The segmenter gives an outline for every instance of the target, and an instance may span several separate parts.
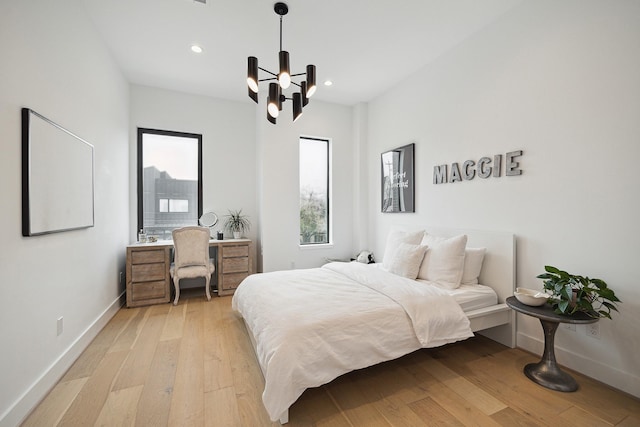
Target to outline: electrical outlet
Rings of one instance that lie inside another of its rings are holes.
[[[595,323],[587,324],[586,327],[586,334],[591,337],[598,339],[600,339],[600,330],[599,323]]]
[[[63,332],[63,318],[62,316],[57,319],[57,336],[60,336]]]
[[[564,330],[565,329],[574,332],[576,331],[576,326],[575,324],[565,323],[563,325]]]

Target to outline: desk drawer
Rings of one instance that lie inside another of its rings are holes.
[[[247,273],[235,273],[231,274],[227,274],[223,275],[222,282],[222,290],[235,290],[238,286],[248,275]]]
[[[145,300],[146,299],[161,298],[165,297],[166,288],[166,284],[164,280],[158,281],[136,283],[133,283],[131,287],[132,293],[133,293],[132,298],[135,301]]]
[[[135,283],[136,282],[145,282],[165,280],[165,275],[166,267],[164,262],[160,263],[140,264],[131,266],[131,281]]]
[[[165,253],[164,249],[156,249],[154,250],[147,250],[133,251],[131,254],[131,261],[133,265],[138,264],[159,263],[164,262]]]
[[[223,249],[223,258],[244,257],[249,257],[249,245],[243,245],[241,246],[225,246]]]
[[[240,258],[227,258],[223,259],[222,268],[222,273],[226,275],[226,274],[231,273],[247,273],[249,270],[249,261],[247,257]]]

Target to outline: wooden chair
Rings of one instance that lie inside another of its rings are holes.
[[[209,246],[210,232],[208,228],[192,226],[172,230],[172,234],[174,245],[174,262],[169,270],[174,283],[175,289],[175,298],[173,304],[176,306],[180,295],[180,290],[179,283],[181,279],[190,278],[204,277],[205,281],[205,289],[207,300],[211,300],[210,291],[210,279],[215,270],[215,266],[209,257]]]

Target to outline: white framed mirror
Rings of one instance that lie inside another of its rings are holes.
[[[199,219],[199,224],[204,227],[208,227],[210,230],[210,235],[212,235],[211,233],[213,232],[212,227],[216,225],[218,221],[218,217],[217,216],[214,212],[210,211],[204,213],[203,214]]]
[[[22,108],[22,235],[26,237],[92,227],[94,226],[94,146],[45,117],[28,108]]]

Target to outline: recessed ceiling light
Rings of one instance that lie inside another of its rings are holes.
[[[202,53],[203,49],[199,46],[194,44],[194,45],[191,46],[191,51],[195,53]]]
[[[333,82],[330,80],[326,80],[324,83],[325,86],[332,86]]]

